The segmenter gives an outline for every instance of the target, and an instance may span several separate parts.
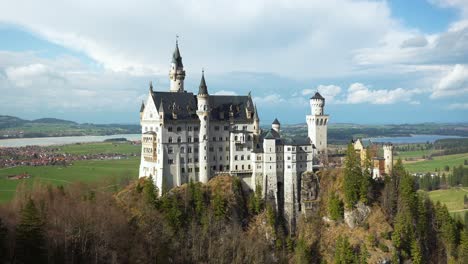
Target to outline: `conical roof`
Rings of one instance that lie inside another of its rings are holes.
[[[279,125],[280,125],[280,123],[276,117],[272,124]]]
[[[319,92],[316,92],[314,96],[310,98],[313,99],[317,99],[324,100],[324,99],[320,94]]]
[[[208,95],[208,92],[206,82],[204,76],[204,71],[202,71],[202,75],[199,87],[199,90],[198,95]]]
[[[173,62],[176,66],[177,67],[183,67],[182,58],[180,54],[180,53],[178,45],[178,41],[176,41],[176,45],[175,49],[173,53],[172,60],[172,64]]]

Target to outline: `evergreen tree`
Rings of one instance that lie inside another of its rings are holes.
[[[342,237],[340,236],[337,241],[336,244],[334,258],[335,264],[349,264],[358,263],[358,257],[354,252],[351,246],[347,237]]]
[[[143,187],[143,192],[146,202],[151,205],[155,205],[156,203],[158,194],[156,186],[155,187],[154,182],[152,176],[149,177],[149,178],[145,180]]]
[[[344,177],[344,190],[346,207],[350,209],[358,202],[360,198],[361,188],[360,183],[361,185],[361,176],[362,174],[359,160],[357,155],[351,142],[348,146],[345,160]]]
[[[328,208],[330,219],[334,220],[336,220],[334,221],[343,219],[344,210],[342,201],[339,198],[336,194],[332,192],[329,198],[328,203]]]
[[[372,173],[371,153],[369,148],[366,148],[366,158],[363,163],[364,167],[361,174],[360,181],[360,190],[359,188],[360,196],[360,201],[366,204],[368,203],[369,199],[369,193],[371,185],[372,177],[371,173]]]
[[[44,236],[43,225],[44,225],[39,212],[31,198],[29,198],[27,202],[20,212],[20,221],[16,228],[15,259],[16,263],[46,263],[44,245],[45,240]]]
[[[212,205],[213,203],[214,214],[218,221],[225,218],[227,210],[226,206],[227,204],[225,200],[222,196],[219,191],[216,191],[213,198]]]
[[[468,263],[468,230],[466,229],[461,232],[460,240],[460,244],[458,250],[458,263],[464,263],[462,264]]]

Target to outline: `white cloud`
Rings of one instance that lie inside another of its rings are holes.
[[[461,95],[466,95],[468,92],[468,67],[465,65],[456,64],[445,76],[443,76],[440,80],[435,86],[430,98],[438,98],[454,96]]]
[[[215,95],[237,95],[237,93],[233,91],[221,90],[219,91],[218,91],[212,94]]]
[[[411,90],[406,90],[402,88],[398,88],[390,90],[384,89],[379,89],[373,90],[361,83],[354,83],[349,86],[347,92],[347,96],[343,103],[356,104],[362,103],[379,104],[391,104],[399,102],[412,102],[411,98],[416,94],[420,93],[423,91],[415,89]]]
[[[278,107],[278,105],[283,103],[287,101],[278,94],[271,94],[263,97],[255,97],[253,98],[254,102],[261,106],[268,107]]]
[[[448,106],[448,109],[455,110],[468,110],[468,103],[453,103]]]
[[[427,39],[423,36],[422,35],[418,36],[415,36],[410,38],[403,41],[401,45],[401,48],[422,47],[426,46],[428,43]]]
[[[335,76],[339,74],[347,74],[353,70],[351,58],[354,50],[366,47],[374,47],[386,39],[382,38],[401,29],[397,20],[392,18],[390,9],[386,1],[314,1],[302,0],[290,1],[242,0],[236,1],[220,0],[186,1],[142,0],[137,3],[107,0],[97,1],[86,0],[72,2],[55,0],[39,1],[16,0],[7,2],[0,2],[0,21],[20,26],[43,38],[63,46],[85,53],[107,69],[140,75],[160,73],[166,73],[176,34],[181,35],[181,50],[185,65],[189,71],[199,70],[203,66],[214,71],[253,71],[272,72],[289,76]]]
[[[327,101],[327,102],[331,102],[335,101],[335,97],[339,95],[341,92],[341,87],[334,85],[318,85],[316,89],[305,89],[301,91],[301,94],[305,96],[314,94],[317,90]]]

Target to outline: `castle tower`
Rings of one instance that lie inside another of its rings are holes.
[[[203,183],[207,183],[209,179],[209,172],[210,170],[208,154],[209,144],[209,114],[210,110],[209,101],[209,96],[204,76],[204,72],[202,70],[202,76],[197,97],[198,107],[197,114],[200,120],[199,139],[199,181]]]
[[[311,115],[307,115],[306,119],[308,127],[308,136],[314,145],[319,155],[323,155],[326,159],[327,155],[327,128],[328,120],[329,116],[324,114],[325,100],[317,91],[314,96],[310,98]]]
[[[261,131],[260,130],[260,122],[259,124],[260,120],[258,114],[258,110],[255,104],[254,109],[254,135],[258,136],[259,135]]]
[[[183,68],[182,57],[181,57],[178,45],[178,41],[176,39],[176,45],[175,49],[173,53],[170,72],[169,71],[170,85],[170,91],[173,92],[184,92],[184,86],[185,72]]]
[[[385,166],[385,173],[389,175],[391,174],[393,167],[393,145],[390,143],[386,144],[384,144],[383,148],[384,152]]]

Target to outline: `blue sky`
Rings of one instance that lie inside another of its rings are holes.
[[[247,94],[250,90],[259,109],[262,123],[270,123],[276,116],[283,123],[302,123],[309,112],[308,99],[318,89],[326,99],[326,113],[331,114],[331,122],[365,123],[468,122],[468,0],[320,1],[301,0],[293,1],[268,0],[128,1],[61,1],[57,0],[37,1],[18,0],[10,3],[0,2],[0,113],[30,119],[45,117],[55,117],[84,122],[109,123],[138,123],[140,102],[147,94],[149,81],[154,81],[157,90],[169,90],[168,70],[176,34],[180,35],[180,48],[187,73],[186,86],[187,91],[197,92],[201,68],[205,68],[208,90],[213,94]]]

